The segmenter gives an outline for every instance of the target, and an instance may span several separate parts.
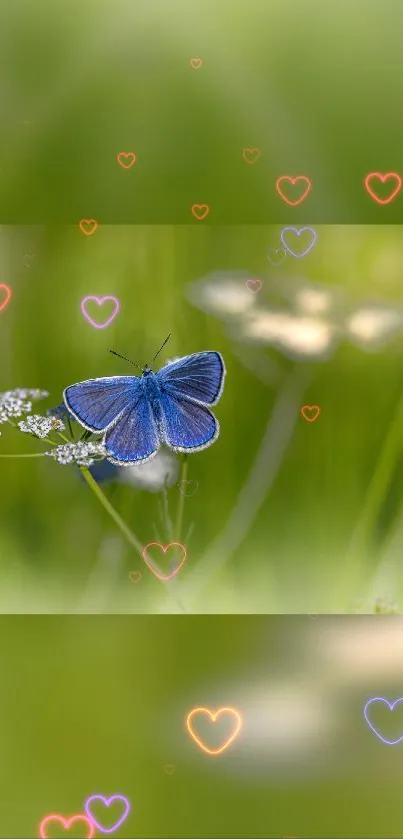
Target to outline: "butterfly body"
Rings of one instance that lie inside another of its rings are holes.
[[[108,459],[119,465],[131,465],[148,460],[154,456],[163,443],[174,451],[193,452],[204,449],[215,441],[219,434],[219,423],[208,407],[217,404],[222,394],[226,372],[222,356],[216,351],[204,351],[176,360],[155,373],[146,365],[141,376],[119,376],[94,379],[78,383],[66,388],[63,395],[66,406],[72,415],[88,430],[95,434],[102,433]]]

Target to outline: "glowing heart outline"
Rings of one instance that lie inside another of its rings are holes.
[[[137,161],[137,155],[133,152],[126,152],[120,151],[116,156],[117,161],[123,169],[127,170],[133,166]],[[134,158],[126,165],[121,158],[127,158],[129,157]]]
[[[395,198],[400,191],[402,186],[402,178],[398,173],[392,172],[383,174],[378,172],[372,172],[365,177],[364,182],[365,187],[369,195],[380,205],[387,205]],[[383,183],[390,178],[395,178],[397,181],[397,185],[395,189],[389,197],[385,199],[379,198],[373,191],[369,184],[370,180],[377,177]]]
[[[6,308],[10,300],[12,295],[11,288],[7,285],[1,282],[0,287],[0,293],[4,288],[5,292],[5,299],[0,304],[0,314]]]
[[[215,756],[221,753],[228,748],[238,735],[242,726],[242,718],[238,711],[231,707],[222,707],[213,713],[210,708],[200,707],[196,707],[189,712],[186,719],[186,727],[191,737],[204,752],[212,756]],[[213,722],[224,713],[228,713],[235,717],[236,721],[236,727],[234,731],[224,743],[222,746],[217,749],[211,749],[204,744],[193,729],[191,723],[192,720],[195,715],[200,713],[207,714]]]
[[[380,697],[374,697],[367,701],[364,707],[364,717],[367,723],[371,729],[379,739],[383,742],[388,745],[395,745],[403,740],[403,733],[399,738],[395,740],[390,741],[383,737],[376,729],[369,718],[367,710],[372,703],[377,702],[381,702],[387,705],[390,711],[393,712],[395,706],[398,704],[403,702],[403,697],[398,699],[393,702],[390,702],[384,698]]]
[[[313,228],[306,226],[299,229],[290,226],[285,228],[281,231],[280,238],[283,245],[287,252],[296,258],[301,258],[308,254],[314,246],[317,240],[318,236],[317,232]],[[290,246],[285,243],[284,234],[288,232],[292,232],[298,237],[305,231],[310,231],[313,235],[312,241],[302,253],[295,253]]]
[[[86,839],[93,839],[95,832],[95,826],[91,820],[86,816],[82,814],[78,814],[68,818],[57,814],[51,814],[48,816],[44,817],[39,826],[39,831],[40,839],[48,839],[45,829],[46,824],[50,821],[57,821],[62,824],[65,830],[69,830],[71,826],[74,822],[81,821],[85,822],[88,825],[89,829]]]
[[[297,206],[303,202],[310,192],[312,187],[312,183],[309,177],[302,175],[297,176],[293,177],[284,175],[279,177],[276,181],[275,187],[278,194],[289,206]],[[280,186],[280,182],[285,181],[289,182],[293,185],[302,180],[306,182],[307,185],[305,191],[302,195],[298,200],[294,201],[289,200],[283,193]]]
[[[94,328],[101,329],[105,328],[114,320],[120,309],[120,302],[115,296],[109,295],[99,297],[92,295],[87,295],[81,302],[81,309],[82,313],[86,319]],[[94,301],[99,305],[103,305],[104,302],[111,300],[114,302],[115,306],[114,310],[108,319],[103,324],[97,324],[86,311],[85,307],[86,303],[91,300]]]
[[[114,794],[108,798],[100,794],[94,794],[87,799],[85,803],[85,810],[87,817],[96,828],[101,832],[107,834],[116,831],[127,818],[131,809],[129,801],[125,796],[118,794]],[[108,809],[113,801],[123,801],[125,808],[124,812],[117,822],[110,828],[103,827],[94,817],[91,812],[91,803],[96,800],[101,801]]]
[[[82,219],[79,223],[79,227],[82,232],[86,235],[88,236],[93,235],[96,231],[98,227],[98,223],[96,220],[92,219]],[[85,225],[92,225],[92,229],[90,230],[86,229]]]
[[[187,557],[186,547],[178,542],[171,542],[165,546],[158,542],[150,542],[143,548],[142,553],[143,559],[150,571],[161,581],[167,581],[173,578],[185,564]],[[158,546],[165,555],[170,547],[177,546],[183,551],[183,559],[170,575],[161,574],[156,571],[146,557],[146,553],[148,548],[153,546]]]

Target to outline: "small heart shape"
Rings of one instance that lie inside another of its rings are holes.
[[[177,484],[179,492],[186,497],[190,497],[196,493],[198,486],[198,481],[193,479],[189,479],[187,480],[182,480]]]
[[[243,157],[246,162],[251,165],[257,162],[261,154],[260,149],[256,148],[243,148]]]
[[[142,575],[141,571],[130,571],[128,575],[130,580],[133,584],[135,584],[139,583],[142,577]]]
[[[283,248],[276,248],[278,249],[269,248],[267,252],[267,258],[270,263],[276,267],[282,263],[286,259],[287,255],[287,251]],[[272,257],[268,254],[273,254],[274,256]]]
[[[205,204],[193,204],[191,210],[193,214],[198,220],[202,220],[207,216],[210,211],[209,205]]]
[[[63,826],[64,830],[68,831],[75,823],[82,822],[87,828],[86,839],[93,839],[95,832],[95,827],[90,819],[83,815],[75,815],[69,818],[62,817],[61,815],[55,814],[51,814],[42,820],[39,826],[39,834],[42,839],[48,839],[48,834],[46,828],[50,822],[57,822]]]
[[[11,298],[11,291],[10,287],[5,284],[0,284],[0,312],[4,310],[8,304]],[[2,297],[4,297],[3,301]]]
[[[176,575],[186,562],[187,554],[185,546],[177,542],[172,542],[165,546],[157,542],[151,542],[144,547],[142,553],[143,558],[150,571],[159,579],[165,581],[172,579]],[[153,547],[157,547],[160,551],[161,549],[165,555],[168,550],[174,547],[179,548],[182,554],[182,559],[176,566],[172,572],[168,575],[162,574],[154,569],[152,561],[148,557],[148,550]]]
[[[294,177],[288,176],[282,176],[277,179],[275,187],[278,194],[288,205],[292,206],[296,206],[302,203],[309,193],[311,189],[312,184],[309,178],[305,176],[298,176]],[[299,182],[305,182],[306,186],[305,190],[300,197],[295,200],[289,200],[283,192],[280,186],[281,182],[285,182],[289,183],[294,186]]]
[[[304,405],[301,409],[301,414],[304,419],[309,422],[314,422],[318,417],[320,413],[320,407],[316,405]]]
[[[202,65],[203,60],[200,58],[190,58],[190,64],[193,69],[199,69]]]
[[[245,284],[249,291],[254,294],[258,292],[262,287],[262,281],[259,279],[248,279]]]
[[[174,764],[166,764],[164,768],[167,775],[173,775],[173,772],[174,774],[176,768]]]
[[[383,174],[378,172],[368,173],[364,181],[365,187],[368,193],[378,204],[383,205],[389,204],[398,194],[402,185],[402,179],[398,173],[392,173],[394,172]],[[392,179],[396,182],[396,186],[389,195],[389,196],[383,199],[378,196],[370,185],[371,180],[378,179],[383,185],[387,180]]]
[[[93,219],[82,219],[79,223],[79,227],[84,234],[88,236],[92,235],[96,230],[98,226],[98,222]]]
[[[128,169],[132,167],[136,162],[137,157],[135,153],[131,152],[119,152],[116,157],[118,162],[124,169]]]

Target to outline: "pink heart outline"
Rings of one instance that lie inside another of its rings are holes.
[[[95,794],[88,798],[85,803],[85,812],[90,822],[102,833],[111,833],[117,830],[120,826],[127,818],[131,809],[129,801],[125,796],[118,794],[113,795],[108,798],[99,794]],[[124,811],[120,818],[115,822],[111,828],[105,828],[93,815],[91,809],[91,803],[96,800],[101,801],[108,809],[112,803],[116,801],[122,801],[124,805]]]
[[[87,320],[94,328],[101,329],[106,328],[111,323],[118,313],[120,309],[120,301],[115,297],[110,295],[99,297],[92,295],[87,295],[81,302],[81,310],[84,316]],[[99,306],[100,305],[109,300],[113,301],[115,305],[114,310],[109,318],[104,323],[98,324],[93,320],[86,310],[86,303],[91,300],[96,302]]]

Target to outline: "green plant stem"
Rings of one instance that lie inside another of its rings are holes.
[[[125,536],[127,540],[143,559],[143,547],[140,542],[123,520],[108,500],[91,474],[88,469],[84,467],[80,467],[80,470],[87,484],[94,493],[104,508],[115,522]]]
[[[129,543],[137,552],[144,561],[143,546],[110,503],[87,468],[83,467],[79,467],[84,479],[89,487],[94,493],[104,508],[108,513],[122,532]],[[186,612],[185,608],[178,598],[173,593],[167,584],[165,584],[171,596],[179,607],[182,612]]]
[[[178,506],[176,528],[176,541],[180,543],[181,534],[182,530],[184,509],[185,497],[184,492],[180,491],[179,494],[180,496]],[[188,462],[187,455],[185,455],[182,463],[181,476],[179,486],[185,482],[187,478]]]
[[[47,454],[44,452],[40,452],[42,453],[21,454],[0,454],[1,459],[2,458],[28,458],[43,457]]]

